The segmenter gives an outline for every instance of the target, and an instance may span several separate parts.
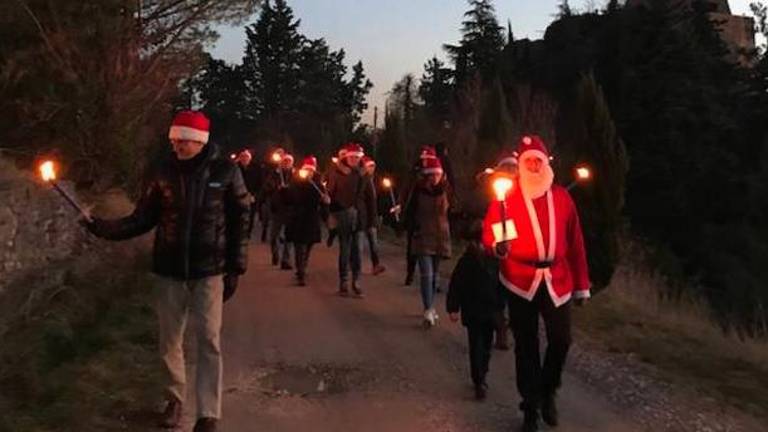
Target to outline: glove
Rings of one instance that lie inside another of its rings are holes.
[[[495,250],[497,255],[502,258],[506,257],[509,252],[509,247],[508,242],[504,241],[496,244]]]
[[[223,278],[224,287],[223,292],[223,301],[226,302],[233,296],[237,288],[239,276],[235,274],[226,274]]]

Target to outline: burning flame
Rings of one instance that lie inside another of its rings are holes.
[[[391,179],[389,178],[384,178],[382,181],[382,183],[383,187],[388,189],[392,187],[393,184]]]
[[[274,152],[271,157],[272,161],[277,163],[282,161],[282,157],[283,158],[281,154],[277,152]]]
[[[45,182],[56,180],[56,172],[55,165],[53,161],[45,161],[39,166],[39,170],[42,178]]]
[[[231,159],[234,160],[238,157],[237,156],[235,153],[232,153],[230,156]]]
[[[504,177],[500,177],[493,182],[493,188],[497,198],[500,201],[504,201],[505,198],[508,191],[513,187],[513,183],[511,179]]]
[[[339,162],[339,158],[335,157],[332,157],[332,161],[335,165],[336,164]]]
[[[576,169],[577,178],[580,180],[587,180],[591,178],[591,172],[589,168],[587,167],[580,167]]]
[[[485,174],[490,175],[496,172],[495,171],[493,168],[486,168],[484,171]]]
[[[309,176],[309,171],[305,169],[300,169],[298,173],[300,178],[305,179],[307,179]]]

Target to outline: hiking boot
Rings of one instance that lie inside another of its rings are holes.
[[[217,419],[211,418],[201,418],[197,420],[194,426],[193,432],[217,432]]]
[[[177,398],[172,397],[167,400],[166,406],[161,416],[160,423],[160,427],[167,428],[175,428],[179,425],[182,415],[182,403]]]
[[[375,266],[374,267],[372,273],[375,276],[380,274],[386,271],[386,267],[383,265],[379,264]]]
[[[521,430],[523,432],[537,432],[539,429],[538,416],[539,418],[537,410],[525,410],[524,413],[524,417],[523,424]]]
[[[554,427],[558,426],[559,422],[559,418],[554,395],[550,395],[552,396],[545,397],[542,406],[542,420],[548,425]]]

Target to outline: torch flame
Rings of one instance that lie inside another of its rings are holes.
[[[337,157],[332,157],[332,161],[334,164],[338,164],[339,160]]]
[[[235,153],[232,153],[230,156],[231,159],[234,160],[238,157],[237,156]]]
[[[55,166],[53,161],[45,161],[40,165],[39,169],[42,179],[47,182],[52,181],[56,179],[56,171]]]
[[[383,187],[388,189],[392,187],[392,180],[389,178],[384,178],[382,181],[382,183]]]
[[[278,163],[282,161],[282,156],[280,153],[276,152],[274,153],[273,153],[271,157],[272,161]]]
[[[493,182],[493,188],[497,198],[500,201],[504,201],[505,198],[508,191],[513,187],[513,183],[511,179],[504,177],[500,177]]]
[[[307,179],[309,176],[309,171],[304,169],[300,169],[298,173],[299,173],[300,178],[305,179]]]
[[[587,167],[580,167],[576,169],[577,178],[580,180],[587,180],[591,178],[591,172],[589,168]]]
[[[485,174],[490,175],[494,173],[495,171],[494,169],[489,167],[490,168],[486,168],[484,171]]]

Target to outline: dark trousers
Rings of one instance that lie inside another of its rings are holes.
[[[518,390],[523,400],[521,406],[523,410],[537,410],[543,398],[553,396],[561,384],[561,376],[571,342],[571,306],[570,302],[559,307],[555,307],[548,292],[546,285],[542,283],[533,300],[529,301],[514,294],[509,294],[509,309],[510,323],[515,341],[516,371],[516,378]],[[539,341],[539,315],[543,318],[546,332],[547,344],[543,365],[540,358]]]
[[[377,232],[374,228],[370,228],[365,231],[365,235],[368,243],[370,256],[373,267],[378,267],[380,263],[378,248],[378,243]]]
[[[413,232],[409,230],[406,235],[407,240],[406,249],[406,254],[407,274],[408,278],[412,279],[415,273],[416,268],[417,264],[417,256],[412,253],[412,244]]]
[[[489,365],[495,324],[492,320],[487,322],[470,323],[466,326],[468,338],[471,379],[475,385],[480,385],[485,384],[485,378],[489,369]]]
[[[296,271],[296,275],[299,279],[303,279],[306,275],[306,270],[308,266],[308,263],[313,245],[306,243],[294,243],[295,263]]]
[[[249,239],[251,238],[254,226],[255,226],[256,219],[258,212],[258,205],[254,203],[254,204],[251,205],[250,210],[249,229],[248,234],[249,232]]]

